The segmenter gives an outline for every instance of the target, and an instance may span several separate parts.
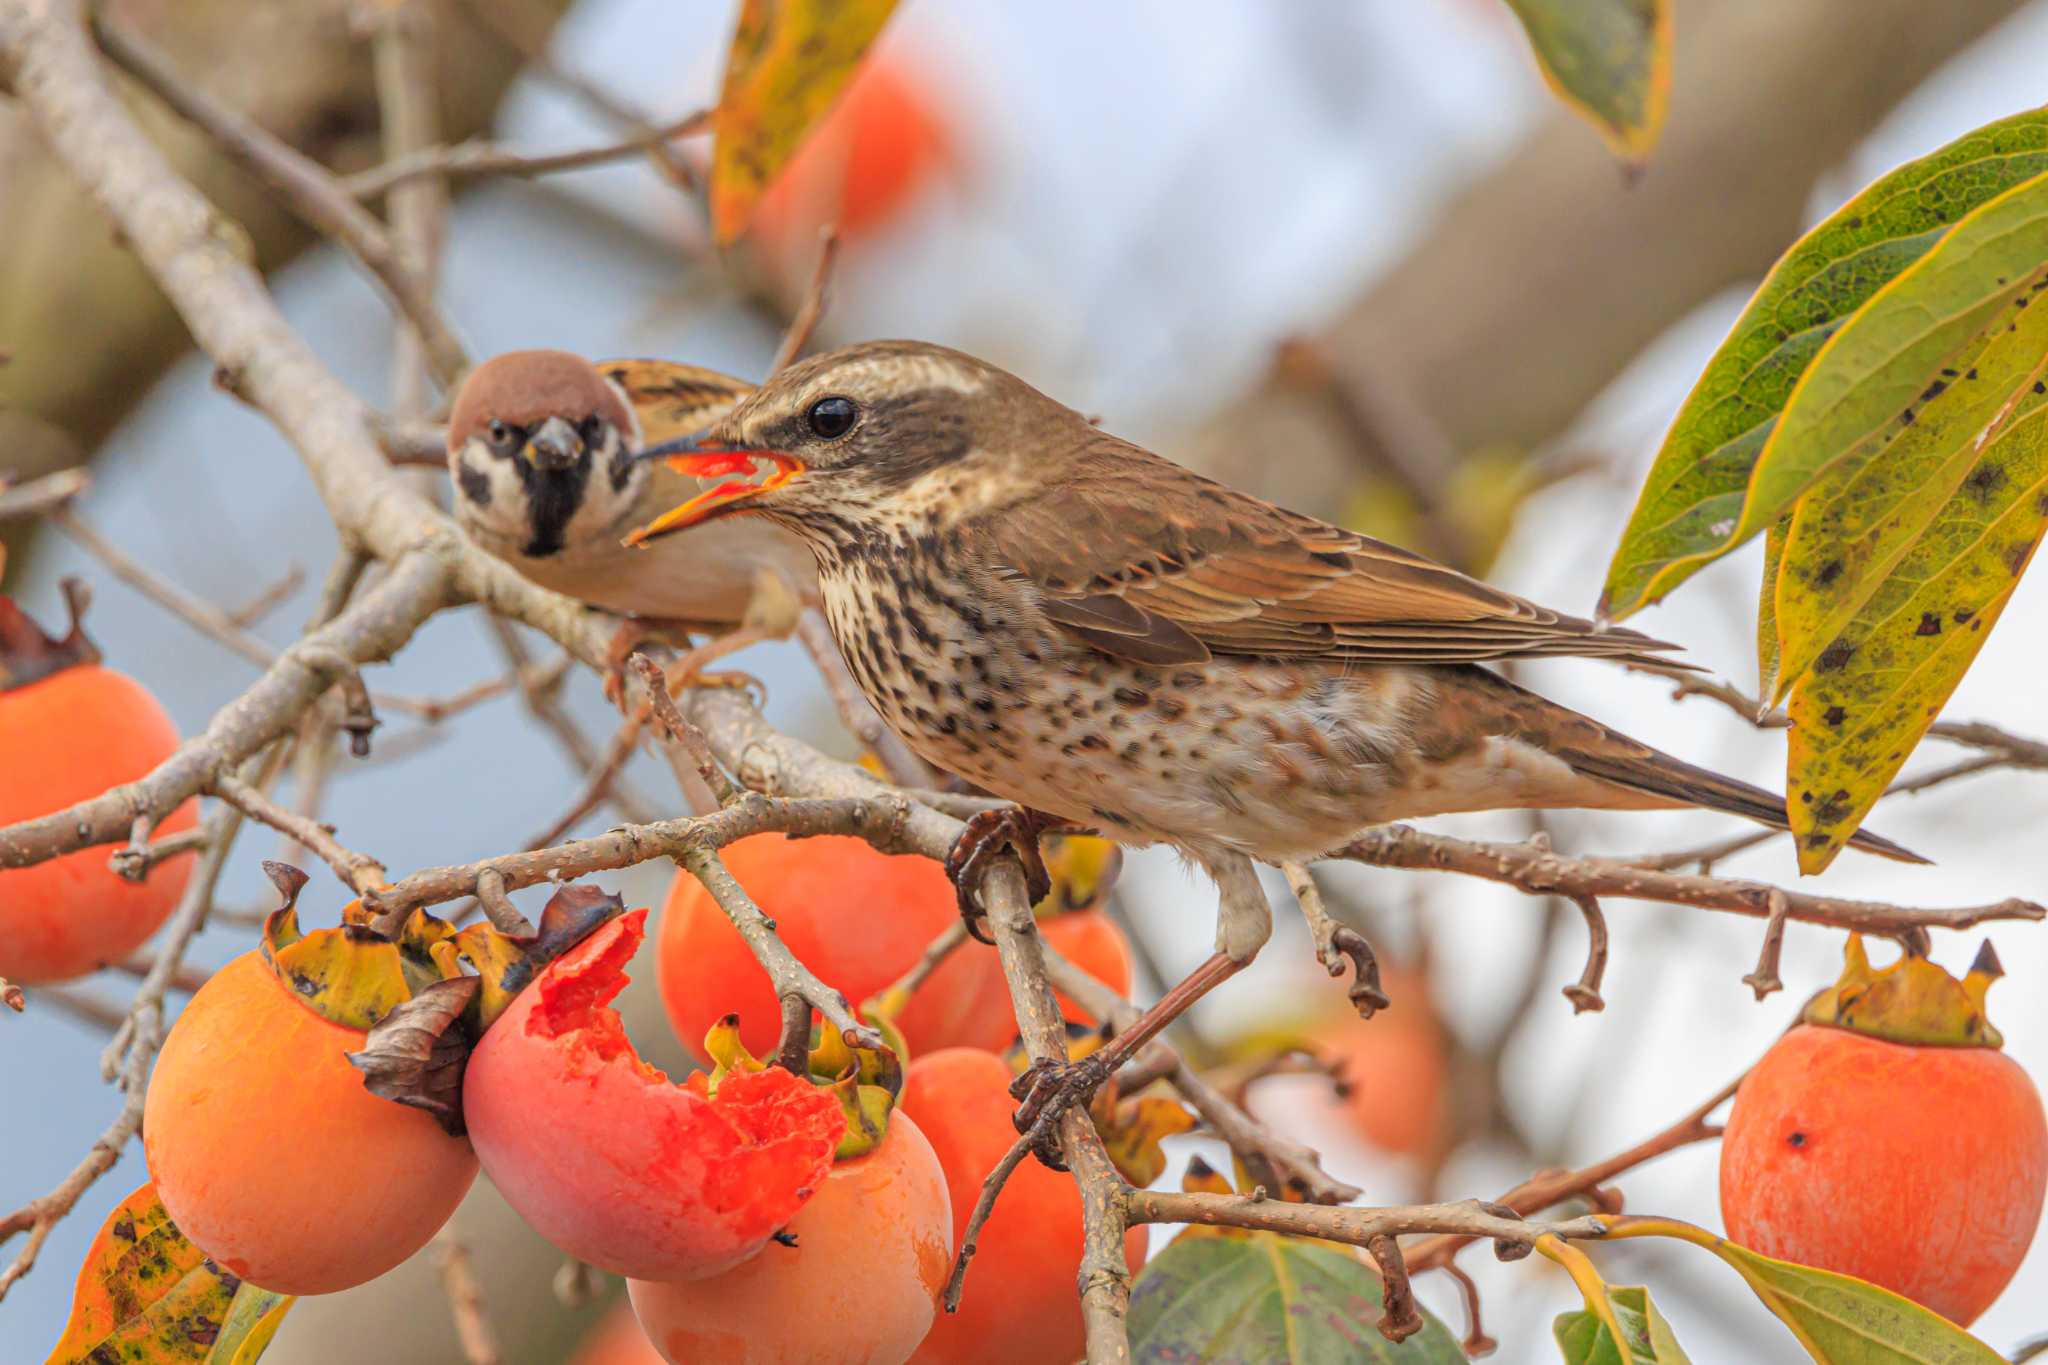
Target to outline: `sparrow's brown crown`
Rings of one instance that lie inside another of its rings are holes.
[[[488,436],[492,422],[519,428],[533,427],[554,416],[576,426],[593,417],[629,433],[635,425],[624,395],[581,356],[559,350],[537,349],[502,353],[475,367],[466,378],[452,410],[446,441],[452,454],[478,435]]]

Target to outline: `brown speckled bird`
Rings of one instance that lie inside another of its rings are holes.
[[[1222,892],[1216,955],[1159,1006],[1178,1009],[1251,958],[1270,933],[1270,913],[1253,864],[1310,861],[1382,822],[1443,813],[1517,807],[1659,808],[1701,806],[1784,828],[1783,802],[1769,793],[1665,755],[1481,668],[1482,661],[1568,654],[1641,662],[1673,646],[1543,608],[1420,556],[1235,491],[1116,438],[1006,372],[955,351],[913,342],[875,342],[823,354],[784,370],[696,438],[668,444],[672,466],[693,475],[747,474],[686,501],[629,538],[640,545],[740,515],[763,516],[802,537],[816,558],[827,616],[852,673],[884,719],[925,759],[1028,808],[1133,844],[1170,843],[1209,872]],[[1911,861],[1914,854],[1862,833],[1854,845]],[[1118,1039],[1133,1047],[1169,1013]]]
[[[654,556],[638,556],[620,545],[623,534],[698,491],[693,481],[657,463],[633,458],[642,445],[694,433],[727,413],[754,386],[714,371],[657,360],[589,360],[557,349],[501,353],[473,369],[456,397],[446,436],[456,518],[472,540],[542,586],[640,620],[614,640],[614,663],[648,634],[717,630],[727,635],[691,657],[682,672],[751,639],[788,633],[798,604],[816,602],[818,589],[811,557],[801,542],[765,522],[731,523],[662,546]]]

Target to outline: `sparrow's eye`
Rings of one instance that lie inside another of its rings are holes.
[[[501,420],[494,419],[489,422],[487,430],[490,441],[495,445],[503,445],[509,442],[512,436],[511,428]]]
[[[837,395],[818,400],[807,410],[806,419],[810,430],[820,439],[831,440],[840,437],[852,428],[858,416],[858,409],[852,400]]]
[[[601,444],[603,429],[603,420],[594,414],[583,419],[578,426],[579,434],[587,446],[595,447]]]

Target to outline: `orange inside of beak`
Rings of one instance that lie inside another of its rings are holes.
[[[784,486],[806,468],[803,462],[786,453],[770,450],[702,450],[668,457],[664,462],[673,471],[694,477],[713,477],[726,474],[752,474],[754,459],[769,459],[775,465],[765,480],[755,483],[740,479],[730,480],[694,497],[629,533],[623,544],[636,547],[649,540],[694,525],[735,504]]]

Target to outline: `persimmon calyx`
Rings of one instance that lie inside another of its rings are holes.
[[[0,692],[21,688],[73,667],[97,664],[103,656],[83,629],[83,618],[90,605],[91,591],[83,579],[68,577],[60,585],[68,616],[68,631],[63,637],[52,637],[9,596],[0,595]]]
[[[1989,939],[1983,943],[1969,971],[1959,980],[1922,953],[1908,949],[1898,960],[1882,968],[1873,968],[1860,934],[1851,934],[1845,947],[1845,967],[1836,984],[1820,993],[1807,1005],[1801,1019],[1808,1024],[1846,1029],[1889,1041],[1918,1046],[2001,1048],[2003,1035],[1988,1021],[1985,1002],[1990,985],[2004,973]]]

